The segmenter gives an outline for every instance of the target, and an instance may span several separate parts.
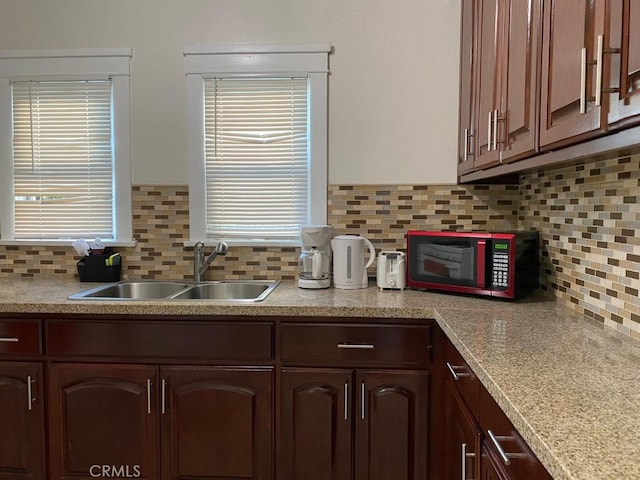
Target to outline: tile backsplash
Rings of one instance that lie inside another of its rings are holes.
[[[638,295],[640,288],[640,236],[640,155],[613,159],[523,175],[521,179],[521,193],[519,217],[519,227],[525,229],[539,229],[543,241],[542,276],[543,288],[554,293],[560,302],[626,334],[640,339],[640,302]]]
[[[636,235],[640,226],[640,155],[522,175],[520,186],[482,185],[330,185],[328,191],[328,220],[337,234],[358,233],[368,237],[378,250],[404,249],[406,229],[493,230],[536,229],[542,233],[542,252],[541,282],[543,291],[557,297],[559,301],[628,335],[640,338],[640,320],[639,281],[640,239]],[[133,188],[133,224],[136,247],[116,249],[123,255],[123,278],[148,278],[163,279],[192,277],[192,248],[183,246],[189,232],[188,191],[187,186],[156,186],[140,185]],[[226,256],[217,259],[206,274],[207,279],[237,279],[242,278],[295,280],[299,248],[252,247],[232,247]],[[66,247],[0,247],[0,276],[17,275],[26,278],[47,275],[76,275],[76,262],[80,259],[70,245]]]
[[[328,192],[328,222],[334,226],[336,234],[359,233],[368,237],[378,249],[405,249],[405,231],[410,228],[457,229],[514,229],[517,225],[519,189],[515,186],[355,186],[331,185]],[[123,278],[192,278],[193,249],[183,246],[189,234],[188,190],[186,186],[143,186],[133,186],[133,230],[137,245],[130,248],[117,248],[123,259]],[[237,279],[242,278],[295,280],[297,271],[299,248],[253,247],[231,247],[226,257],[218,257],[205,276],[210,279]],[[70,245],[65,247],[0,247],[1,274],[28,277],[57,274],[76,275],[76,262],[80,259]]]

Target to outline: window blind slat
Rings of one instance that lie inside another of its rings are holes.
[[[207,234],[218,237],[298,239],[300,224],[307,224],[308,166],[308,81],[306,77],[296,78],[217,78],[205,80],[204,88],[205,138],[205,171],[207,187],[206,204]]]
[[[15,219],[15,239],[38,239],[92,237],[113,238],[113,163],[112,140],[111,81],[48,81],[44,82],[12,82]]]

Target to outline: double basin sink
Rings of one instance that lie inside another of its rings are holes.
[[[170,301],[189,300],[259,302],[266,298],[278,285],[279,281],[221,281],[217,282],[159,281],[130,280],[102,286],[77,293],[68,297],[71,300],[107,300]]]

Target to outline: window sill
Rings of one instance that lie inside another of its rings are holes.
[[[28,239],[22,240],[0,240],[0,246],[67,246],[72,248],[73,239],[65,240],[50,240]],[[102,240],[102,242],[105,246],[130,247],[135,247],[138,241],[134,240],[128,241],[110,240]]]
[[[224,239],[223,241],[231,247],[237,246],[242,247],[276,247],[280,248],[295,247],[300,247],[300,240],[279,240],[275,239],[271,240],[235,239]],[[203,240],[189,240],[184,242],[184,247],[192,247],[199,241],[203,241],[206,246],[215,246],[222,240],[208,239]]]

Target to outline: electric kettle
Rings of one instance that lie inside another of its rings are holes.
[[[331,245],[333,252],[333,279],[334,287],[340,289],[358,289],[367,288],[368,284],[367,268],[371,266],[375,259],[375,249],[372,243],[367,239],[358,235],[341,235],[334,237],[331,241]],[[365,249],[369,249],[369,258],[365,260]]]

